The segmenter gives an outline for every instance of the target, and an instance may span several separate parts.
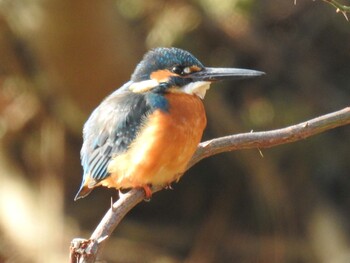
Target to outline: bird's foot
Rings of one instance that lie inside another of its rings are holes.
[[[145,197],[144,201],[148,201],[147,202],[151,200],[152,194],[151,186],[150,185],[146,185],[141,188],[143,188],[145,193]]]
[[[164,187],[166,189],[173,190],[173,188],[170,182],[169,184]]]

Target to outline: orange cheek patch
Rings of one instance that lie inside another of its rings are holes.
[[[160,84],[160,82],[164,82],[168,81],[170,76],[175,76],[177,75],[173,73],[168,70],[160,70],[153,72],[150,76],[150,78],[159,82]]]

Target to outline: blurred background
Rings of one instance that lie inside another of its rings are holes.
[[[274,129],[294,124],[349,106],[350,96],[350,24],[330,6],[321,1],[298,0],[295,6],[293,1],[219,0],[164,1],[122,0],[79,1],[61,0],[1,0],[0,5],[0,262],[68,262],[70,241],[77,237],[88,238],[110,205],[110,197],[117,198],[117,191],[100,188],[78,202],[72,201],[81,183],[80,151],[82,124],[102,99],[129,79],[134,68],[148,49],[159,46],[175,46],[188,50],[208,66],[250,68],[264,71],[268,74],[260,79],[213,84],[204,101],[208,117],[208,125],[203,140],[230,134]],[[263,150],[263,159],[257,149],[222,154],[204,160],[188,171],[179,183],[173,185],[174,190],[165,190],[155,194],[150,202],[143,202],[130,212],[107,243],[102,257],[109,262],[246,262],[289,263],[336,262],[350,262],[350,127],[342,127],[299,142]]]

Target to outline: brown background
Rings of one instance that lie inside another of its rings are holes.
[[[92,110],[108,94],[128,80],[136,64],[148,49],[158,46],[176,46],[190,51],[207,66],[240,67],[262,70],[268,75],[256,80],[212,84],[205,101],[209,123],[203,139],[230,134],[273,129],[291,125],[350,105],[350,24],[330,6],[320,1],[285,1],[223,0],[163,1],[121,0],[117,1],[21,0],[0,1],[0,262],[67,262],[70,241],[75,237],[88,237],[110,204],[110,197],[117,198],[115,190],[97,189],[85,199],[73,203],[73,198],[80,184],[82,171],[79,158],[82,125]],[[223,154],[204,160],[189,171],[171,191],[163,191],[154,195],[151,202],[140,204],[128,215],[108,242],[104,255],[108,262],[312,262],[350,262],[349,218],[350,204],[350,127],[344,127],[295,143],[265,150],[263,159],[256,149]]]

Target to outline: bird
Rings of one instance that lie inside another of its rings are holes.
[[[152,186],[166,187],[179,180],[184,172],[200,141],[207,122],[204,106],[202,102],[211,83],[222,80],[230,80],[250,78],[261,76],[265,73],[255,70],[236,68],[220,68],[206,67],[193,55],[189,52],[175,47],[161,47],[152,49],[145,54],[142,60],[136,67],[129,81],[106,97],[92,113],[84,125],[83,130],[83,144],[80,152],[83,175],[81,186],[74,200],[86,197],[96,186],[102,186],[119,190],[137,188],[144,189],[146,198],[150,198],[152,194]]]

